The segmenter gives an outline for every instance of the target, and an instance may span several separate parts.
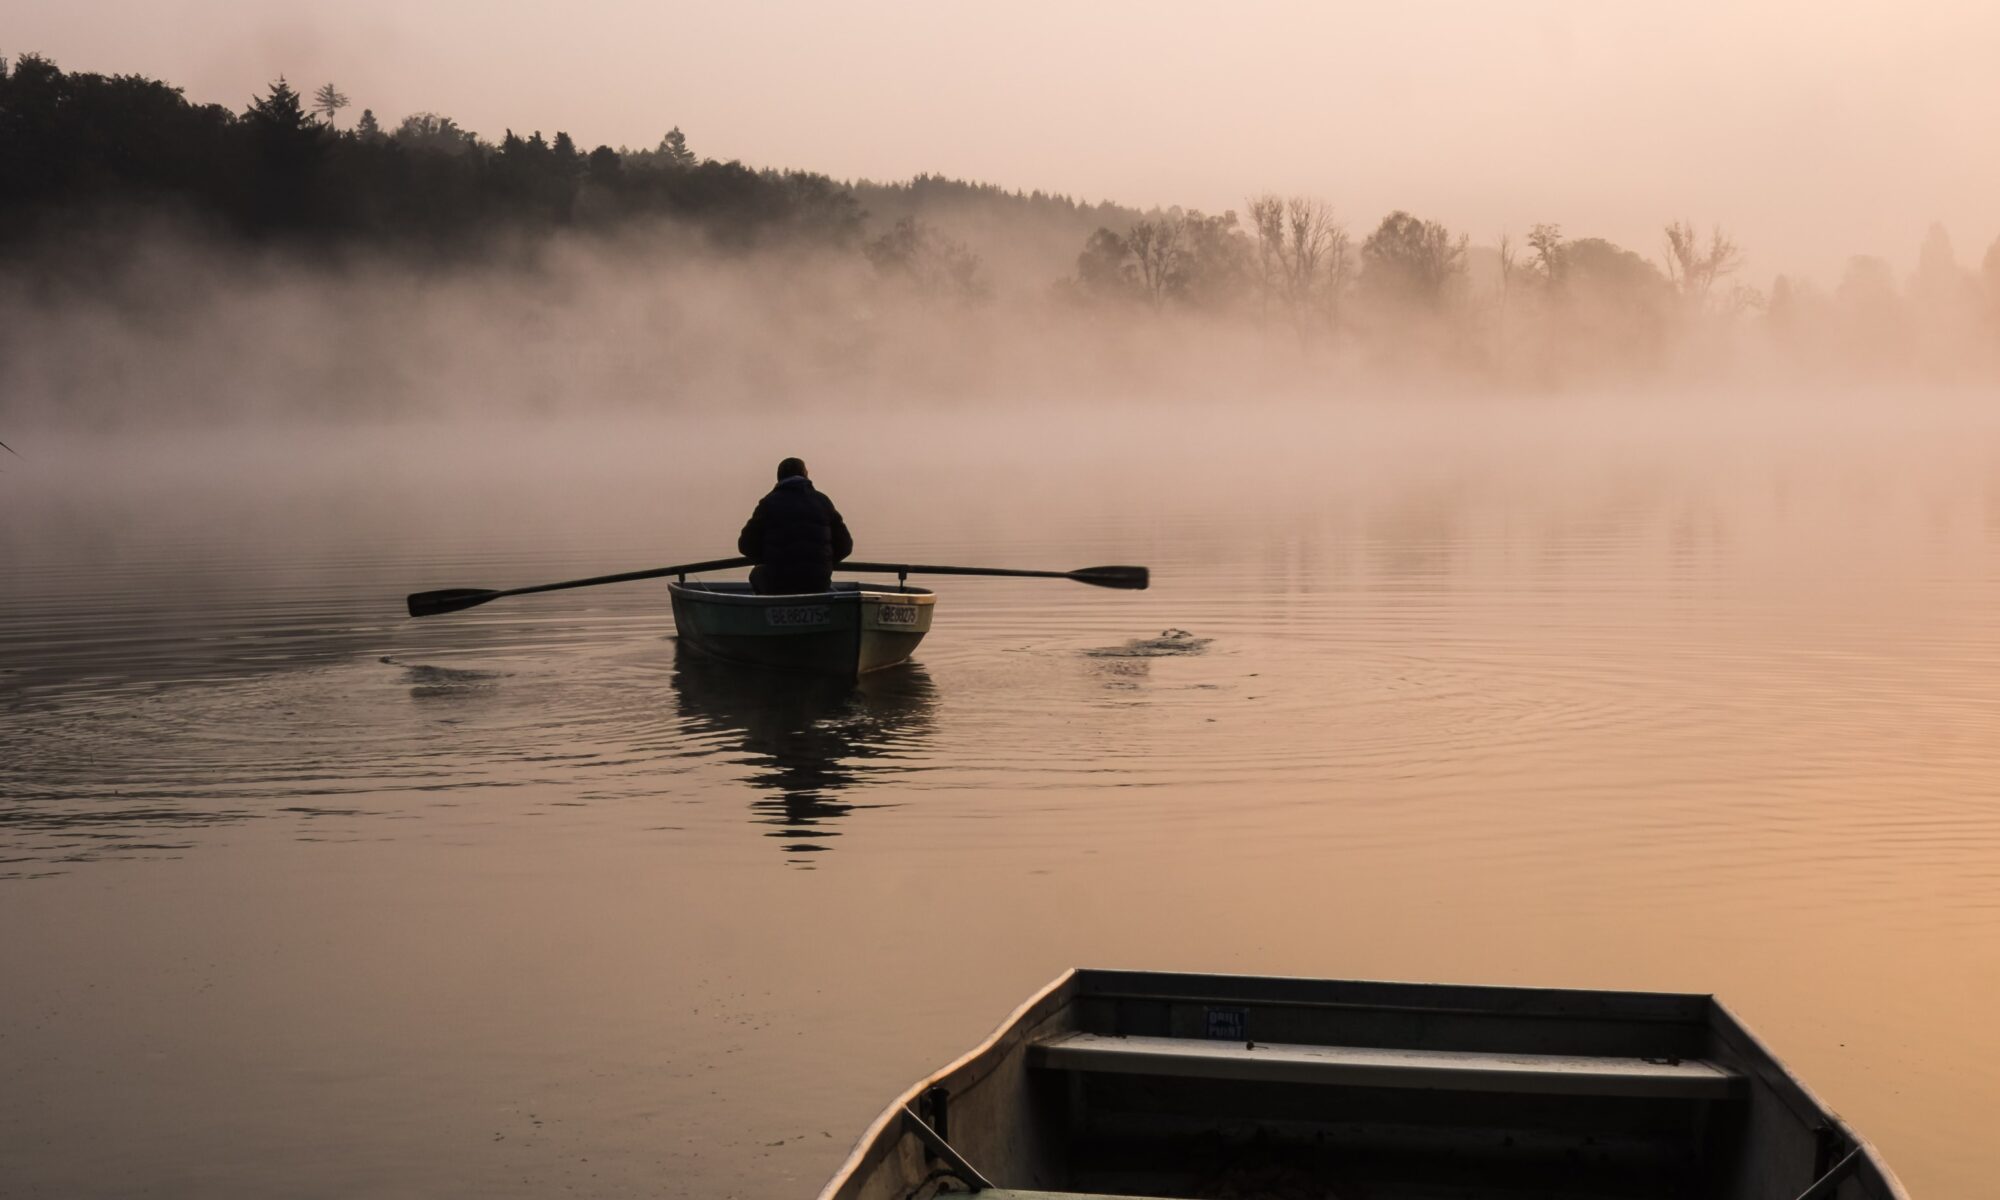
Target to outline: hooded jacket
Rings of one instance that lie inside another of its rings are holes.
[[[765,570],[756,574],[760,590],[776,592],[824,591],[830,584],[833,565],[853,553],[852,539],[836,506],[802,475],[784,478],[760,502],[738,538],[738,552]]]

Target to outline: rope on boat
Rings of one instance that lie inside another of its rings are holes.
[[[932,1154],[948,1163],[955,1174],[976,1192],[990,1189],[996,1186],[982,1175],[919,1115],[905,1103],[902,1110],[906,1127],[918,1137]]]

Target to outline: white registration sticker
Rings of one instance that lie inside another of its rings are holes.
[[[830,608],[824,605],[774,607],[765,609],[767,625],[781,627],[811,626],[827,624],[830,620]]]
[[[914,625],[918,623],[918,606],[911,604],[882,604],[879,609],[879,620],[883,625]]]

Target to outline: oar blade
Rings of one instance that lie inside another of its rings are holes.
[[[482,604],[502,594],[495,590],[458,588],[416,593],[406,597],[410,617],[421,617],[458,611]]]
[[[1078,582],[1101,587],[1132,590],[1144,590],[1149,587],[1150,577],[1149,569],[1141,566],[1099,566],[1068,572],[1067,577]]]

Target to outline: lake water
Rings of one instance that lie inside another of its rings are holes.
[[[0,1192],[10,1196],[811,1196],[890,1097],[979,1040],[1020,999],[1070,965],[1717,992],[1882,1152],[1917,1196],[1988,1194],[1987,1123],[2000,1108],[2000,519],[2000,421],[1960,404],[1689,404],[1630,398],[1567,406],[1359,403],[1312,412],[1223,407],[1201,416],[1047,407],[984,414],[690,418],[105,439],[10,432],[0,499]],[[773,461],[802,453],[872,558],[1064,569],[1135,561],[1156,573],[1144,594],[1035,581],[947,580],[918,662],[852,690],[746,677],[678,650],[660,584],[528,596],[421,622],[402,615],[403,593],[441,586],[514,586],[726,554]]]

